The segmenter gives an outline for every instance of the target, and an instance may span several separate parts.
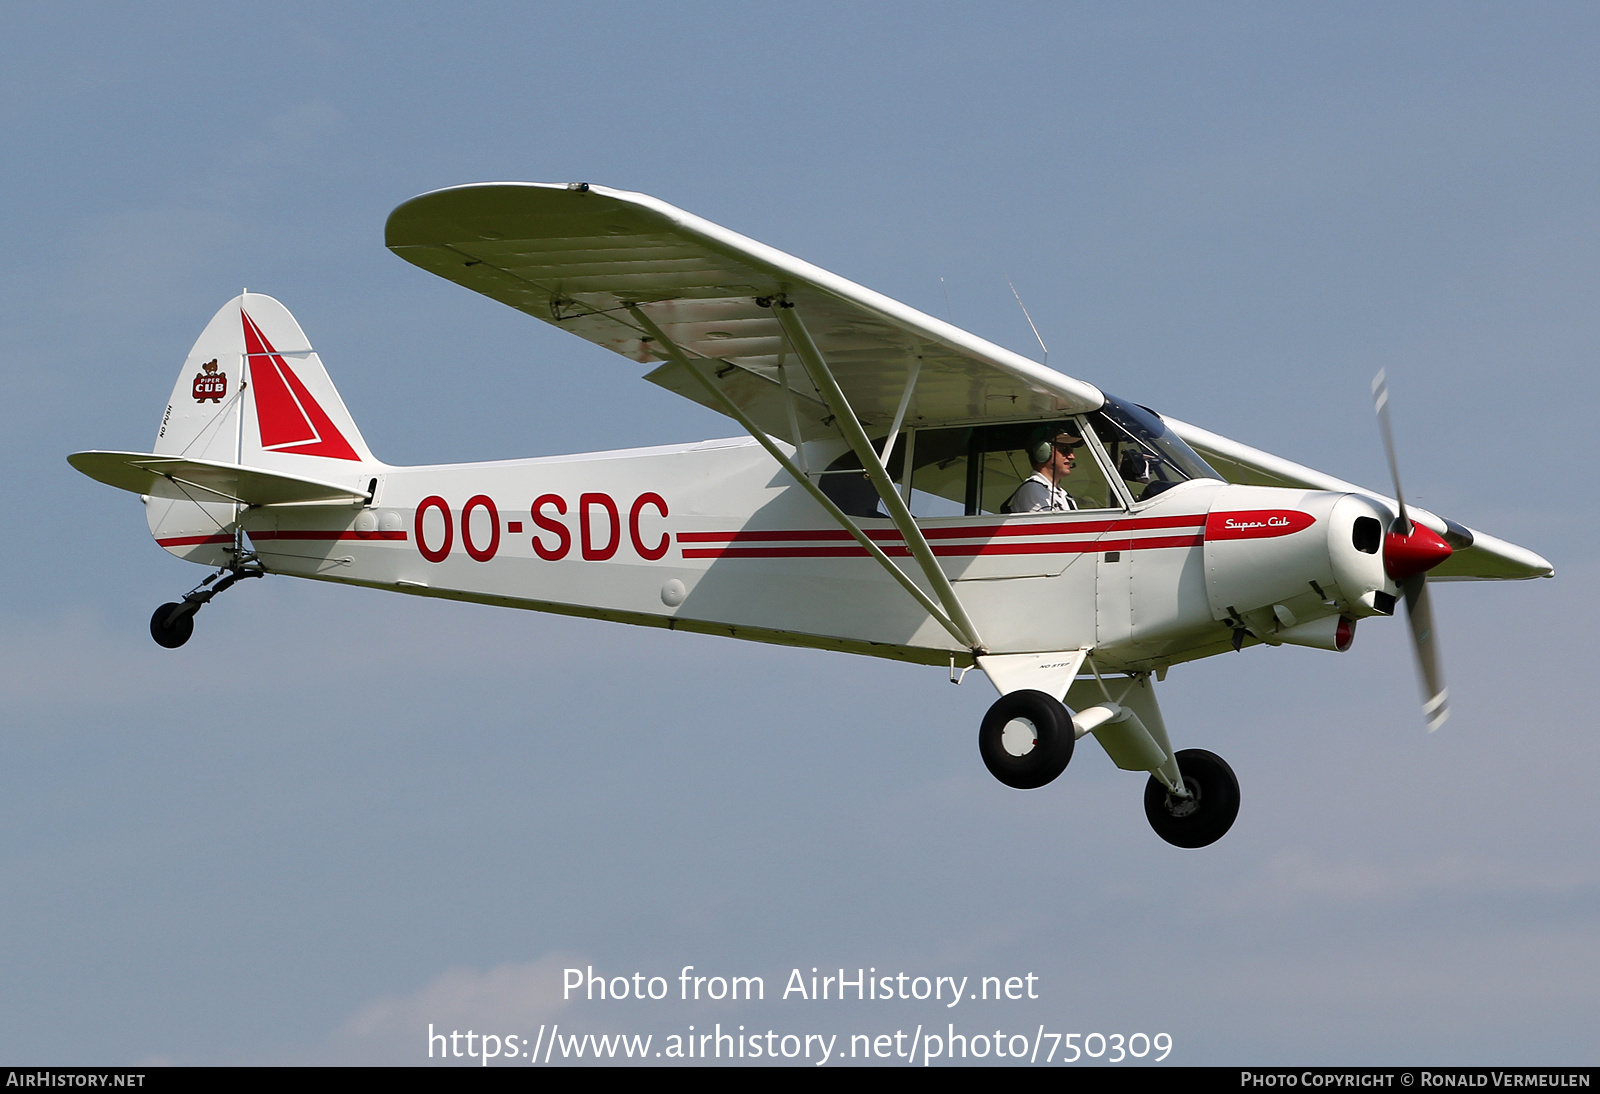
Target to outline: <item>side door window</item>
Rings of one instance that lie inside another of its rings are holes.
[[[1125,502],[1104,471],[1104,457],[1082,420],[1072,418],[1043,423],[1036,421],[987,426],[907,430],[898,436],[886,468],[916,519],[1009,514],[1008,504],[1035,474],[1048,477],[1036,461],[1042,450],[1058,444],[1071,451],[1070,468],[1056,478],[1056,486],[1071,503],[1062,502],[1060,509],[1091,510],[1122,509]],[[816,476],[819,486],[847,515],[867,519],[887,519],[881,500],[854,453],[847,450]],[[881,450],[885,438],[871,438],[874,450]]]
[[[1062,444],[1072,452],[1071,468],[1057,478],[1055,485],[1071,499],[1065,507],[1083,510],[1116,509],[1123,507],[1121,495],[1111,486],[1086,428],[1077,418],[1051,422],[1031,422],[989,426],[914,430],[906,447],[910,454],[910,508],[915,517],[1002,515],[1008,503],[1031,477],[1039,474],[1048,481],[1049,475],[1036,461],[1042,444],[1048,447],[1055,438],[1080,438],[1083,444]]]

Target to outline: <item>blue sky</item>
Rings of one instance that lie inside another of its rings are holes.
[[[1594,543],[1600,17],[1588,5],[469,5],[8,7],[0,88],[0,309],[7,535],[0,544],[0,1057],[11,1063],[419,1062],[427,1022],[532,1035],[539,1023],[663,1035],[716,1022],[850,1035],[945,1019],[926,1004],[562,1004],[562,967],[675,975],[681,966],[766,977],[771,994],[796,966],[1040,977],[1040,1000],[993,1004],[983,1021],[1021,1030],[1170,1032],[1180,1063],[1592,1063],[1600,947],[1590,624],[1600,598]],[[426,189],[492,179],[588,181],[650,193],[1022,351],[1036,347],[1004,279],[1019,288],[1060,369],[1199,425],[1361,483],[1387,482],[1367,384],[1387,367],[1408,496],[1552,559],[1555,581],[1438,586],[1435,601],[1455,716],[1425,736],[1402,624],[1365,623],[1350,654],[1266,648],[1175,669],[1159,693],[1178,745],[1219,751],[1240,775],[1244,806],[1230,836],[1199,853],[1160,844],[1142,818],[1142,784],[1088,747],[1050,788],[1019,795],[986,775],[972,738],[993,692],[977,676],[952,689],[941,671],[271,579],[222,597],[177,654],[148,641],[148,612],[203,577],[150,543],[137,502],[71,472],[68,451],[149,447],[176,368],[211,313],[244,286],[280,298],[306,328],[375,453],[393,464],[527,456],[728,436],[735,426],[638,379],[640,368],[410,267],[381,246],[388,210]]]

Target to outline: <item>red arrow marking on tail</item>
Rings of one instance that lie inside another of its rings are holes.
[[[262,448],[268,450],[360,461],[359,457],[299,378],[274,348],[247,313],[241,310],[246,350],[250,360],[250,373]]]

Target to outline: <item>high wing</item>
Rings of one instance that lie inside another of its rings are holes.
[[[386,242],[401,258],[641,363],[662,362],[646,379],[790,443],[841,436],[835,412],[841,394],[868,435],[895,431],[898,422],[918,426],[1050,418],[1096,410],[1105,402],[1100,390],[776,249],[641,194],[585,184],[489,183],[448,188],[419,196],[397,207],[386,224]],[[1359,493],[1393,504],[1386,496],[1181,422],[1163,419],[1230,482]],[[1412,507],[1420,520],[1451,541],[1457,552],[1432,573],[1442,579],[1525,578],[1551,575],[1551,564],[1533,552]],[[831,400],[797,358],[773,302],[791,306],[823,358],[839,388]]]
[[[648,196],[591,185],[500,183],[457,187],[424,194],[396,208],[386,223],[386,242],[401,258],[641,363],[668,361],[646,378],[721,413],[725,408],[663,351],[628,309],[634,305],[689,356],[702,360],[719,388],[764,431],[793,442],[838,436],[822,395],[791,352],[772,309],[756,301],[784,300],[793,304],[865,429],[886,430],[895,419],[911,379],[915,387],[903,420],[912,425],[1055,417],[1099,408],[1104,396],[1094,388],[836,275]]]
[[[1374,497],[1395,509],[1397,501],[1377,492],[1163,415],[1163,422],[1206,459],[1209,464],[1232,483],[1356,493]],[[1407,502],[1409,513],[1451,543],[1455,553],[1428,573],[1429,580],[1522,579],[1554,576],[1551,564],[1535,552],[1439,516]]]

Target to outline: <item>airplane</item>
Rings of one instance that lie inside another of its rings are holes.
[[[84,475],[142,496],[151,535],[167,552],[217,571],[150,618],[154,641],[173,649],[189,641],[199,609],[237,581],[273,574],[949,667],[952,683],[978,667],[1000,694],[979,725],[979,755],[1006,786],[1035,790],[1063,773],[1081,736],[1091,735],[1120,769],[1146,773],[1145,815],[1158,837],[1179,848],[1206,847],[1228,832],[1239,810],[1239,783],[1227,762],[1204,748],[1174,749],[1154,691],[1172,666],[1257,645],[1349,649],[1359,621],[1407,608],[1431,732],[1449,713],[1427,590],[1431,581],[1552,577],[1542,556],[1403,501],[1382,374],[1373,389],[1394,486],[1392,498],[1185,423],[1061,373],[801,260],[645,195],[586,184],[491,183],[445,188],[406,201],[387,220],[386,245],[411,263],[652,368],[643,378],[735,420],[746,436],[669,446],[481,463],[394,467],[372,455],[305,333],[277,299],[247,291],[220,308],[185,359],[150,453],[85,451],[68,458]]]

